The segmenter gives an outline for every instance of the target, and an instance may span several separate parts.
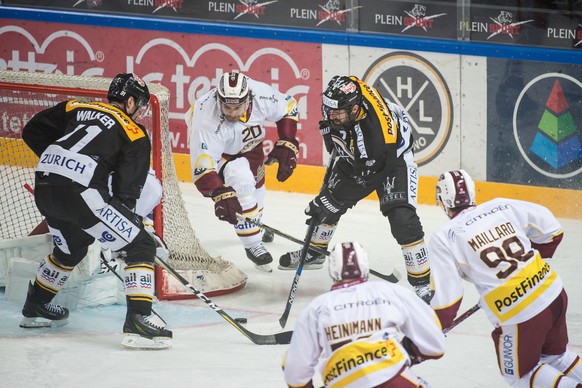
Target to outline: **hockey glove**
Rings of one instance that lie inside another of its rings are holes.
[[[283,182],[291,176],[296,166],[296,162],[299,144],[296,139],[278,139],[274,147],[267,157],[266,165],[270,165],[277,161],[279,165],[278,168],[277,177],[278,181]]]
[[[331,154],[334,148],[334,143],[332,139],[331,131],[331,127],[328,121],[319,121],[319,127],[327,152]]]
[[[401,343],[404,348],[407,352],[411,361],[411,366],[412,366],[420,363],[426,360],[420,355],[419,356],[420,352],[415,344],[408,337],[404,337]]]
[[[344,204],[337,200],[326,190],[323,192],[310,202],[305,210],[305,214],[314,218],[317,224],[335,224],[339,218],[345,211]]]
[[[238,200],[236,192],[231,186],[219,188],[213,191],[212,196],[214,203],[215,214],[219,219],[235,225],[239,222],[236,216],[237,213],[242,213],[242,208]]]

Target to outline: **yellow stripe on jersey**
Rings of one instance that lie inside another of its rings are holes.
[[[215,162],[209,155],[205,154],[200,154],[197,158],[195,162],[193,174],[193,184],[203,176],[211,172],[217,172],[217,167]]]
[[[149,271],[153,272],[154,270],[154,266],[153,264],[145,263],[138,263],[136,264],[128,264],[125,269],[127,271],[134,270],[134,271],[138,270]]]
[[[365,99],[369,101],[379,120],[384,138],[385,144],[395,144],[397,141],[397,133],[398,129],[395,120],[393,120],[391,113],[385,101],[377,90],[377,89],[361,81],[353,76],[352,80],[359,83],[362,94]]]
[[[352,342],[341,347],[334,352],[328,360],[323,370],[323,380],[326,387],[338,388],[348,386],[362,377],[405,361],[405,357],[399,346],[392,338],[386,341],[372,343],[363,341]]]
[[[535,259],[518,273],[502,285],[496,288],[484,296],[484,300],[493,313],[497,316],[500,321],[504,322],[515,316],[529,306],[533,301],[547,290],[557,278],[556,272],[552,271],[548,263],[544,262],[538,253]]]
[[[66,106],[66,111],[69,112],[78,109],[90,109],[94,111],[102,112],[108,114],[107,119],[112,116],[117,123],[121,125],[129,139],[133,141],[137,140],[146,136],[145,132],[126,114],[121,110],[111,105],[98,102],[84,102],[76,100],[70,100]],[[104,121],[105,119],[100,121],[107,125]],[[95,117],[99,120],[101,118]]]
[[[294,98],[290,98],[289,102],[287,106],[287,114],[283,117],[290,119],[291,119],[297,122],[298,120],[298,111],[297,102]]]

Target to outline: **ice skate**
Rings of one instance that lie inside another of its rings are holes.
[[[136,313],[128,313],[124,325],[123,330],[125,336],[121,344],[124,347],[132,349],[165,349],[172,347],[172,331],[165,329],[166,323],[156,314],[152,314],[148,316]]]
[[[289,252],[281,256],[279,260],[279,264],[278,268],[281,270],[296,270],[299,264],[301,254],[301,250]],[[302,269],[313,270],[322,268],[326,258],[326,256],[322,254],[316,254],[314,255],[308,252]]]
[[[420,298],[428,304],[430,305],[430,301],[431,301],[434,295],[435,291],[431,289],[431,288],[430,284],[425,284],[423,285],[413,286],[413,288],[418,297]]]
[[[268,264],[273,261],[272,255],[267,251],[262,242],[261,242],[248,249],[244,248],[248,258],[254,263],[256,268],[262,271],[267,272],[272,272],[272,267]]]
[[[60,326],[65,325],[68,321],[69,310],[58,305],[52,304],[50,302],[44,303],[37,300],[36,293],[33,283],[29,283],[28,293],[22,312],[23,318],[19,326],[22,328],[36,328]]]
[[[263,243],[269,243],[273,242],[274,238],[274,234],[271,230],[265,229],[263,229],[263,233],[262,240]]]

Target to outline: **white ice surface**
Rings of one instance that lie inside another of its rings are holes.
[[[60,328],[29,330],[19,328],[21,305],[6,302],[0,292],[0,387],[76,387],[169,387],[260,388],[285,387],[281,371],[281,361],[287,345],[260,346],[254,344],[200,300],[157,302],[154,308],[167,322],[174,334],[174,346],[168,351],[129,351],[120,347],[125,307],[119,305],[73,311],[66,326]],[[234,294],[210,298],[231,316],[248,318],[247,328],[255,333],[270,334],[281,330],[277,322],[283,311],[295,272],[275,270],[269,274],[258,271],[247,258],[231,226],[214,218],[212,201],[199,195],[192,184],[181,184],[190,219],[205,248],[213,255],[220,255],[232,261],[249,276],[246,287]],[[465,387],[505,387],[498,371],[490,335],[492,329],[483,312],[479,311],[448,334],[445,356],[441,360],[429,361],[413,368],[436,388]],[[365,200],[343,217],[333,242],[357,240],[370,252],[371,268],[382,273],[390,273],[395,266],[401,273],[405,273],[399,247],[391,236],[388,221],[379,214],[377,202]],[[568,319],[571,349],[582,355],[582,285],[580,281],[582,220],[562,219],[565,237],[551,264],[563,278],[569,297]],[[312,196],[270,191],[267,195],[264,223],[302,240],[306,231],[303,209]],[[315,296],[328,290],[331,283],[325,268],[317,271],[303,271],[286,330],[290,330],[303,307]],[[419,211],[427,238],[446,220],[444,214],[434,206],[421,205]],[[299,249],[298,245],[277,236],[268,247],[277,262],[279,256],[289,250]],[[467,283],[462,311],[473,305],[477,299],[473,286]],[[399,283],[408,287],[405,279]]]

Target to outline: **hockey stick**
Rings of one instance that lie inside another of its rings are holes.
[[[284,328],[288,319],[295,297],[295,295],[307,254],[310,239],[316,226],[316,220],[312,218],[309,225],[306,236],[305,241],[301,250],[299,263],[293,281],[287,300],[285,309],[282,315],[279,320],[281,327]]]
[[[450,326],[446,327],[448,328],[443,329],[443,334],[446,334],[452,329],[461,323],[480,309],[480,307],[478,303],[477,303],[466,311],[461,315],[455,319],[453,321]]]
[[[200,291],[197,289],[168,264],[156,256],[156,263],[168,272],[191,291],[200,299],[204,302],[255,344],[262,345],[289,344],[293,332],[289,331],[267,335],[258,334],[251,332],[241,325],[234,319]]]
[[[261,228],[269,230],[273,233],[288,240],[296,243],[302,245],[306,242],[278,230],[272,227],[244,216],[237,214],[238,220],[245,221]],[[386,275],[376,271],[370,268],[370,273],[375,276],[383,280],[393,283],[397,283],[401,279],[401,275],[399,271],[395,268],[392,274]],[[329,256],[330,252],[319,247],[309,244],[308,248],[311,252],[324,255]]]
[[[290,290],[287,300],[285,309],[279,320],[280,326],[284,328],[288,319],[295,297],[296,292],[305,261],[313,232],[316,226],[316,221],[313,216],[310,221],[306,235],[302,245],[299,263]],[[334,147],[326,168],[321,188],[324,188],[331,174],[332,169],[334,165],[337,152]]]
[[[120,280],[122,284],[126,284],[124,280],[121,276],[116,270],[116,269],[111,266],[105,257],[103,253],[103,251],[100,252],[100,257],[101,261],[108,269],[111,272]],[[164,324],[166,324],[165,320],[152,308],[152,313],[156,315]]]

